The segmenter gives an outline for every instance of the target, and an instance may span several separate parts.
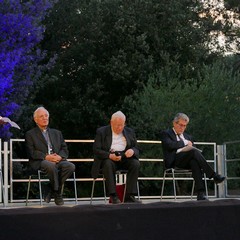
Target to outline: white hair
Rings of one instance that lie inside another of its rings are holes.
[[[177,122],[181,119],[188,123],[189,123],[189,117],[184,113],[177,113],[176,116],[175,116],[173,121],[176,122]]]
[[[112,120],[117,119],[115,118],[120,118],[124,120],[125,121],[126,120],[126,116],[120,111],[116,111],[118,112],[113,113],[111,119]]]
[[[42,107],[39,107],[35,110],[33,114],[33,118],[36,118],[37,114],[38,111],[41,110],[45,110],[47,113],[49,117],[49,113],[48,110],[41,106]]]

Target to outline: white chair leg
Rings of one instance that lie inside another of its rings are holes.
[[[164,189],[165,183],[166,171],[164,171],[163,182],[162,183],[161,196],[160,200],[162,200]]]
[[[127,174],[124,173],[124,176],[125,174],[123,185],[125,181],[124,191],[123,196],[122,203],[124,203],[126,195],[127,183]]]
[[[104,199],[105,205],[107,203],[106,190],[106,188],[105,179],[103,175],[103,183],[104,195]]]
[[[26,207],[28,204],[29,194],[30,190],[31,180],[31,176],[30,174],[29,179],[27,190],[26,203]]]
[[[124,203],[126,195],[127,183],[126,181],[125,183],[123,196],[122,203]]]
[[[92,189],[91,194],[90,204],[92,204],[93,195],[94,193],[95,183],[96,179],[93,179]]]
[[[140,200],[140,193],[139,186],[139,182],[137,180],[137,190],[138,196],[138,200]]]
[[[75,204],[77,205],[78,204],[77,199],[78,198],[77,193],[76,180],[76,176],[74,171],[73,174],[73,178],[74,186],[75,200]]]
[[[191,200],[192,200],[194,192],[195,184],[195,180],[193,179],[192,189],[191,194]]]
[[[42,193],[41,180],[41,170],[38,170],[38,176],[39,188],[40,202],[41,207],[43,205],[42,201],[43,203],[42,198]]]
[[[204,178],[205,186],[206,196],[208,199],[208,190],[207,183],[206,174],[204,172]]]
[[[176,187],[175,176],[174,169],[172,169],[173,181],[174,194],[174,198],[176,202]]]

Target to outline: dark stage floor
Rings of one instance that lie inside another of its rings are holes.
[[[20,240],[46,240],[50,239],[57,240],[73,240],[77,239],[92,240],[153,240],[178,240],[182,239],[187,240],[240,240],[240,200],[236,199],[220,199],[222,200],[202,201],[188,201],[176,202],[168,201],[139,204],[120,204],[122,205],[100,204],[92,205],[86,204],[82,204],[71,206],[57,206],[53,205],[46,207],[23,207],[0,209],[0,240],[9,240],[13,239]]]

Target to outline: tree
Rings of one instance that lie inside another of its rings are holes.
[[[226,0],[224,1],[226,9],[231,13],[232,17],[232,28],[230,28],[230,33],[227,35],[231,36],[230,41],[234,42],[235,47],[234,51],[235,50],[237,57],[235,57],[234,67],[235,71],[236,71],[240,72],[240,60],[239,56],[240,40],[240,24],[239,26],[240,20],[240,4],[238,0]]]
[[[1,63],[0,76],[1,81],[0,84],[0,112],[2,116],[11,116],[16,120],[20,115],[22,110],[21,108],[33,87],[34,83],[38,80],[45,68],[51,66],[47,63],[41,63],[45,56],[45,52],[40,50],[37,45],[43,38],[44,27],[41,22],[47,14],[47,10],[52,7],[54,1],[48,0],[50,1],[33,0],[29,1],[13,0],[0,0],[0,40],[0,65]],[[10,137],[9,126],[0,129],[0,134],[1,138],[6,139]]]
[[[230,10],[235,11],[239,13],[240,11],[240,4],[238,0],[225,0],[224,3],[226,8]]]
[[[137,134],[140,138],[155,139],[159,139],[159,134],[161,130],[171,127],[174,115],[178,112],[183,112],[190,116],[190,122],[187,130],[194,136],[196,141],[217,142],[219,145],[226,141],[237,140],[239,136],[238,126],[240,114],[239,109],[239,101],[240,91],[239,74],[234,74],[232,69],[228,69],[223,63],[217,62],[210,65],[205,65],[197,73],[201,85],[196,84],[196,80],[192,79],[192,82],[183,86],[178,82],[181,77],[181,73],[176,64],[169,64],[168,69],[162,69],[156,75],[151,77],[142,91],[137,92],[132,96],[125,99],[125,106],[129,112],[134,113],[129,116],[129,120],[130,124],[135,126]],[[169,76],[172,80],[170,84],[168,80]]]
[[[54,126],[63,128],[65,136],[72,138],[90,138],[94,136],[96,127],[108,122],[112,112],[122,109],[124,98],[133,94],[137,89],[141,89],[148,80],[150,74],[157,72],[159,68],[166,65],[166,55],[170,59],[176,59],[182,73],[180,81],[185,82],[192,78],[203,63],[211,62],[217,54],[211,52],[207,43],[210,37],[209,32],[216,27],[210,14],[205,9],[206,15],[200,15],[204,10],[200,2],[184,0],[162,1],[149,0],[143,1],[109,0],[103,1],[93,0],[87,1],[73,0],[69,2],[60,0],[46,21],[45,37],[42,43],[42,48],[48,50],[50,58],[55,52],[59,56],[55,68],[47,74],[48,82],[42,85],[34,103],[44,105],[52,112]]]
[[[157,73],[152,75],[143,90],[138,90],[131,96],[126,97],[124,104],[124,108],[129,114],[127,123],[135,129],[138,139],[153,140],[161,140],[160,135],[161,130],[171,128],[173,119],[176,113],[180,112],[184,112],[191,118],[186,131],[194,136],[196,142],[214,142],[221,144],[226,141],[239,140],[239,132],[238,128],[240,113],[239,108],[240,84],[239,80],[240,74],[233,74],[233,68],[229,69],[225,64],[218,62],[204,66],[196,72],[197,79],[191,79],[184,85],[179,81],[182,77],[182,72],[177,62],[170,61],[167,66],[160,69]],[[162,175],[161,169],[161,165],[156,166],[148,163],[141,164],[141,176],[148,176],[149,174],[157,176]],[[161,149],[151,148],[141,150],[141,158],[147,158],[147,156],[162,156]],[[200,146],[208,160],[212,158],[212,152],[207,146]],[[145,183],[145,189],[159,189],[152,183]],[[201,82],[200,86],[197,82]]]

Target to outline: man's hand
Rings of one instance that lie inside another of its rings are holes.
[[[7,123],[2,120],[1,119],[2,117],[0,115],[0,125],[6,124]]]
[[[46,155],[45,159],[51,162],[57,163],[61,161],[62,159],[62,157],[55,153],[51,154]]]
[[[113,161],[121,161],[122,157],[122,156],[118,156],[114,153],[110,153],[109,155],[109,159],[111,159]],[[134,153],[133,149],[128,149],[124,154],[123,156],[125,157],[128,158],[132,157],[134,154]]]
[[[113,161],[121,161],[122,156],[121,158],[121,156],[116,156],[115,153],[110,153],[109,155],[109,159],[111,159]]]
[[[134,153],[133,149],[128,149],[125,153],[126,158],[130,158],[131,157],[135,154]]]

